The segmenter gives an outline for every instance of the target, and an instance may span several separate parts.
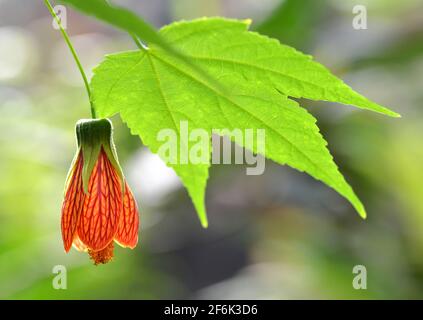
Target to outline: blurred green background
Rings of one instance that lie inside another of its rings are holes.
[[[118,116],[114,118],[118,151],[128,179],[138,200],[141,212],[140,243],[134,251],[118,248],[111,264],[94,267],[86,255],[74,251],[64,254],[60,232],[60,212],[65,176],[75,151],[74,124],[78,119],[89,117],[89,108],[82,82],[72,59],[41,0],[0,0],[0,299],[162,299],[166,298],[309,299],[360,299],[423,298],[423,71],[423,5],[421,0],[360,0],[259,0],[125,0],[113,2],[130,8],[158,27],[176,20],[215,15],[253,19],[253,28],[312,55],[358,91],[373,100],[402,114],[403,119],[395,119],[341,105],[303,101],[303,105],[315,115],[339,166],[367,207],[369,219],[362,221],[348,203],[326,186],[295,170],[268,162],[262,176],[246,176],[243,166],[216,165],[212,167],[207,196],[210,226],[207,230],[201,228],[189,198],[176,176],[122,124]],[[67,29],[87,71],[100,62],[104,54],[136,48],[127,35],[70,9],[67,13]],[[357,4],[366,4],[368,11],[368,30],[354,30],[352,7]],[[52,286],[54,265],[65,265],[68,271],[67,290],[55,290]],[[354,290],[352,269],[356,264],[367,267],[367,290]]]

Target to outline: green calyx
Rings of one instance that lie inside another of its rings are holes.
[[[113,127],[111,121],[108,119],[80,119],[76,125],[76,133],[78,149],[82,152],[83,162],[82,176],[84,192],[87,193],[88,189],[89,180],[102,148],[106,154],[112,165],[115,169],[121,181],[122,189],[122,193],[124,190],[124,178],[122,170],[119,163],[113,139]]]

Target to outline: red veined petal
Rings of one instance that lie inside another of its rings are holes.
[[[132,249],[137,245],[138,239],[139,220],[139,216],[137,204],[131,191],[127,183],[125,181],[125,189],[123,201],[123,210],[119,216],[117,232],[116,231],[115,240],[116,242],[123,247],[128,247]]]
[[[120,179],[116,171],[110,162],[103,148],[101,148],[98,159],[91,174],[88,185],[88,194],[86,194],[83,208],[78,227],[78,234],[81,241],[92,251],[98,251],[103,249],[111,243],[116,232],[118,215],[122,208],[122,195]]]
[[[85,194],[84,196],[82,177],[83,159],[82,152],[79,153],[69,176],[69,180],[67,183],[67,188],[65,192],[65,196],[62,207],[61,225],[63,242],[65,251],[68,252],[72,245],[75,235],[80,215],[82,211]]]
[[[88,251],[88,247],[82,242],[77,234],[76,234],[74,238],[73,243],[72,243],[76,250],[80,251],[81,252],[86,252]]]

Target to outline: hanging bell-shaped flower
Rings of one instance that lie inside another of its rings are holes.
[[[135,248],[138,241],[139,215],[137,205],[133,195],[125,179],[118,161],[114,144],[112,123],[107,119],[89,119],[77,121],[76,127],[77,145],[78,149],[67,177],[65,188],[65,194],[62,208],[61,227],[65,252],[69,251],[72,245],[79,251],[88,252],[95,264],[106,263],[113,258],[114,241],[123,247]]]

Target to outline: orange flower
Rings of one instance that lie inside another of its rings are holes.
[[[138,241],[139,218],[137,204],[129,187],[125,180],[117,158],[112,136],[112,123],[107,119],[80,120],[76,126],[78,150],[70,170],[65,187],[65,195],[62,208],[61,228],[65,252],[69,252],[72,245],[79,251],[88,252],[95,264],[106,263],[113,258],[114,241],[123,247],[135,248]]]

